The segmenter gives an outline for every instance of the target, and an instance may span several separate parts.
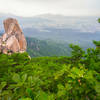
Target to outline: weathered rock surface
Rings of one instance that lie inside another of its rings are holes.
[[[20,27],[16,19],[11,18],[7,18],[9,19],[4,20],[4,26],[5,32],[2,36],[1,38],[0,36],[0,52],[7,54],[8,53],[13,53],[20,52],[21,53],[26,51],[27,45],[26,40]]]

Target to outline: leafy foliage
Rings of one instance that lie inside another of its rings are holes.
[[[97,46],[100,46],[100,41],[95,41],[94,39],[93,43]]]
[[[100,17],[98,20],[99,24],[100,22]]]
[[[62,43],[58,43],[50,41],[45,40],[41,40],[33,38],[26,37],[28,38],[26,38],[27,40],[27,45],[28,45],[27,49],[28,47],[27,51],[31,57],[37,57],[41,56],[39,57],[44,56],[62,56],[66,55],[69,56],[70,54],[69,50],[70,52],[68,45],[66,45]]]
[[[42,57],[32,58],[30,59],[27,53],[19,54],[20,53],[10,55],[0,54],[0,100],[100,100],[100,49],[96,49],[90,48],[87,49],[87,52],[83,51],[78,45],[75,45],[71,44],[70,46],[72,50],[72,56],[68,57]]]

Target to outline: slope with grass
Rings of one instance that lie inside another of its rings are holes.
[[[8,55],[0,54],[0,100],[100,100],[100,49],[98,48],[95,49],[91,48],[87,49],[87,53],[81,49],[78,45],[75,45],[71,44],[70,46],[72,50],[72,56],[70,57],[63,57],[65,56],[57,57],[43,57],[29,58],[27,53],[20,54],[16,54]]]
[[[70,54],[70,50],[68,46],[68,44],[62,43],[58,43],[51,40],[40,40],[35,38],[31,38],[27,37],[26,40],[27,38],[27,42],[28,48],[27,46],[27,51],[31,57],[35,57],[46,56],[69,56]]]

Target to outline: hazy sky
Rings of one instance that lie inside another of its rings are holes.
[[[100,0],[0,0],[0,13],[9,13],[21,16],[32,16],[42,14],[48,13],[55,14],[61,14],[69,16],[75,16],[90,15],[88,16],[93,15],[100,16]]]

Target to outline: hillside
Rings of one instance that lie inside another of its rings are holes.
[[[50,40],[41,40],[34,38],[30,38],[28,37],[26,38],[28,47],[27,46],[27,51],[31,57],[35,57],[46,56],[69,56],[70,55],[70,51],[69,47],[67,43],[66,44],[62,43],[58,43]]]
[[[70,56],[70,52],[69,43],[56,41],[50,40],[43,40],[35,38],[27,37],[26,36],[27,44],[28,48],[27,46],[27,51],[31,57],[35,57],[48,56]],[[94,49],[94,47],[93,43],[84,42],[80,44],[81,47],[85,50],[90,47],[93,47]],[[0,37],[2,34],[3,33],[0,33]],[[78,44],[79,45],[79,43],[75,43]]]
[[[31,57],[35,57],[48,56],[70,56],[70,52],[69,43],[65,42],[56,41],[52,40],[44,40],[43,38],[43,40],[36,38],[26,37],[27,43],[27,51]],[[92,44],[94,43],[88,42],[82,42],[81,44],[79,43],[75,43],[79,45],[85,50],[88,48],[92,47],[92,48],[96,47]],[[0,35],[1,37],[2,33],[0,33]]]
[[[19,22],[21,26],[26,37],[32,37],[44,40],[47,39],[51,39],[55,41],[60,41],[68,43],[75,43],[86,44],[88,43],[90,45],[92,44],[92,40],[99,40],[100,34],[100,26],[97,21],[98,17],[90,16],[85,17],[85,16],[76,17],[70,16],[57,15],[49,14],[40,15],[31,17],[22,17],[11,15],[2,15],[1,13],[0,22],[0,28],[3,33],[3,28],[2,23],[5,18],[10,17],[16,18]]]
[[[71,49],[72,49],[72,53],[71,57],[42,57],[32,58],[30,59],[27,53],[20,54],[20,53],[10,55],[0,54],[0,100],[100,100],[100,48],[95,49],[91,48],[87,49],[87,53],[80,48],[79,46],[75,45],[70,45]],[[100,46],[100,42],[99,42],[94,41],[95,45]]]
[[[50,40],[42,40],[34,38],[27,37],[26,36],[27,46],[27,51],[31,57],[35,57],[46,56],[69,56],[70,55],[69,51],[70,51],[67,42],[66,44],[62,43],[60,43]],[[15,46],[15,48],[19,46],[15,45],[13,45],[13,49]],[[1,32],[0,34],[1,38],[3,36]],[[3,51],[4,46],[2,49]],[[24,40],[25,43],[26,45],[26,43]],[[16,43],[18,44],[17,41]],[[23,46],[26,47],[25,45]],[[18,51],[18,48],[17,49]],[[14,50],[15,52],[15,49]],[[5,50],[4,51],[5,53]]]
[[[100,0],[0,0],[0,100],[100,100]]]

